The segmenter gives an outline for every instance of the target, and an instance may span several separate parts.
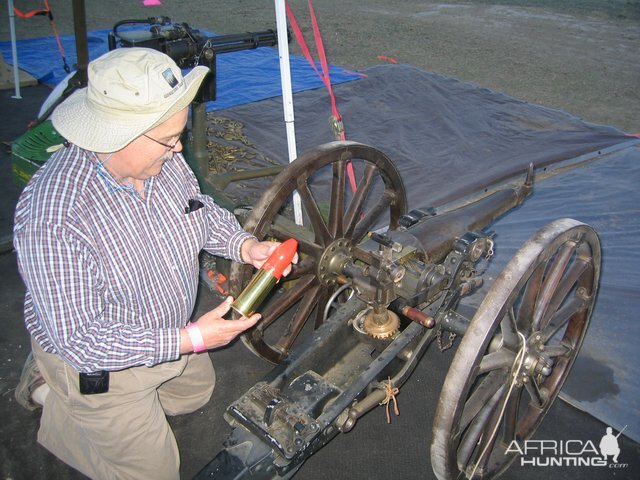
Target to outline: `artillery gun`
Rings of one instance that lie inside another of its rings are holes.
[[[353,142],[333,142],[306,153],[281,172],[247,215],[243,227],[261,239],[298,239],[300,260],[262,312],[261,322],[243,336],[243,342],[255,353],[278,366],[226,409],[225,417],[233,428],[222,451],[195,477],[223,479],[276,479],[293,477],[305,460],[341,432],[349,432],[360,418],[407,380],[429,346],[444,332],[462,336],[435,408],[430,460],[437,479],[493,478],[508,468],[517,455],[509,445],[531,437],[556,398],[571,369],[585,335],[597,293],[601,259],[599,240],[593,228],[572,219],[555,220],[530,238],[497,277],[472,319],[457,311],[461,299],[482,285],[481,264],[493,254],[494,238],[484,230],[499,217],[522,203],[532,189],[533,167],[516,184],[500,186],[450,209],[408,211],[402,179],[392,161],[376,148]],[[230,274],[231,293],[237,296],[251,279],[251,268],[233,263]],[[291,214],[294,191],[301,197],[306,226],[296,225]],[[347,173],[351,167],[360,180],[356,190],[348,188]]]

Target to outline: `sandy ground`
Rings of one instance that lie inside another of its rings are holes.
[[[383,56],[500,91],[524,100],[567,111],[591,122],[612,125],[632,134],[640,129],[640,0],[517,0],[460,2],[366,0],[317,0],[314,5],[322,32],[329,61],[337,65],[359,69],[387,61],[377,58]],[[218,33],[234,33],[271,28],[275,25],[274,1],[220,0],[205,2],[199,0],[163,1],[161,7],[142,7],[142,0],[86,1],[87,25],[89,29],[109,28],[118,20],[164,14],[177,21]],[[28,20],[17,19],[16,29],[18,38],[49,36],[52,32],[46,17],[36,17]],[[71,2],[67,0],[49,0],[60,34],[73,33]],[[291,5],[310,43],[312,39],[307,4],[304,0],[290,0]],[[9,39],[7,8],[0,9],[0,41]],[[41,8],[42,2],[38,0],[15,1],[22,10]],[[299,52],[297,45],[291,43],[292,52]]]

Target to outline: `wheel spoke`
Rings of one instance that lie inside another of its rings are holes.
[[[309,217],[315,236],[315,242],[323,246],[329,245],[331,237],[328,228],[315,200],[306,182],[298,184],[298,190],[306,212]]]
[[[506,387],[503,383],[500,388],[496,391],[485,405],[481,409],[478,414],[471,423],[462,440],[458,449],[458,464],[464,466],[469,465],[469,461],[474,451],[478,446],[480,438],[498,405],[500,400],[503,396]]]
[[[503,420],[501,417],[502,411],[502,402],[494,410],[489,420],[486,424],[480,440],[480,443],[475,460],[473,462],[473,471],[483,474],[491,458],[494,447],[499,434],[500,424]]]
[[[304,238],[300,238],[300,236],[293,235],[289,232],[272,228],[266,233],[265,237],[272,238],[281,242],[288,240],[290,238],[296,238],[298,242],[298,251],[317,256],[321,255],[323,251],[323,248],[311,239]]]
[[[551,318],[547,326],[542,330],[541,334],[542,342],[545,343],[549,341],[555,334],[561,330],[574,315],[582,311],[586,306],[586,301],[576,296],[574,296],[568,301],[558,310],[555,313]]]
[[[521,387],[515,386],[505,408],[504,420],[503,441],[506,444],[510,444],[512,440],[516,439],[517,426],[519,406],[520,404],[520,399],[522,395],[522,391]]]
[[[344,221],[345,227],[344,236],[349,239],[352,235],[361,213],[365,201],[368,196],[371,187],[372,187],[374,176],[377,170],[375,165],[366,163],[363,177],[360,182],[347,210]]]
[[[494,370],[484,377],[473,393],[465,403],[464,408],[460,422],[460,431],[464,431],[472,420],[476,417],[482,408],[503,384],[507,376],[505,372]]]
[[[263,239],[267,236],[275,237],[276,239],[283,240],[290,238],[296,238],[299,242],[304,241],[312,244],[314,235],[311,230],[297,224],[292,220],[283,215],[276,214],[272,221],[263,228]]]
[[[243,276],[249,279],[253,276],[253,266],[248,264],[243,264],[241,265],[237,265],[238,270],[241,272]],[[230,286],[229,291],[231,295],[235,298],[240,295],[243,289],[249,281],[242,285],[236,284],[230,282]]]
[[[316,281],[315,275],[309,275],[299,279],[292,288],[282,295],[283,296],[267,306],[262,313],[262,317],[257,326],[260,331],[264,331],[267,328],[297,302]]]
[[[575,242],[571,241],[564,244],[559,250],[548,271],[540,292],[536,306],[532,322],[532,328],[534,332],[541,328],[542,321],[549,309],[554,293],[571,258],[577,246]]]
[[[535,270],[527,282],[523,292],[521,301],[518,309],[517,320],[517,328],[526,334],[531,333],[531,328],[535,307],[541,287],[545,268],[545,264],[541,263]]]
[[[353,243],[358,243],[375,223],[385,209],[388,209],[392,202],[393,198],[393,194],[385,191],[376,205],[369,210],[360,220],[356,226],[353,233]]]
[[[315,275],[317,271],[317,263],[314,257],[305,257],[300,260],[298,264],[294,265],[291,272],[288,276],[282,279],[287,282],[298,279],[301,277],[308,275]]]
[[[479,375],[490,371],[509,367],[513,365],[516,355],[513,351],[504,348],[484,356],[479,366]]]
[[[278,215],[276,221],[266,229],[263,238],[274,238],[280,241],[285,241],[290,238],[296,238],[298,243],[298,251],[303,252],[318,258],[321,256],[324,251],[323,247],[314,242],[314,236],[313,232],[302,228],[286,218],[282,216]]]
[[[560,281],[552,298],[546,313],[542,318],[539,329],[545,328],[553,314],[554,314],[566,298],[569,293],[586,271],[590,268],[591,264],[583,259],[576,259],[565,273]]]
[[[267,232],[267,236],[270,237],[274,238],[279,241],[283,241],[291,237],[290,233],[281,231],[277,229],[273,228],[272,228]]]
[[[324,250],[321,246],[311,242],[307,242],[303,240],[298,240],[298,251],[304,253],[308,254],[316,258],[320,258]]]
[[[333,163],[333,173],[331,191],[331,198],[329,222],[329,231],[333,238],[342,237],[343,233],[344,199],[345,201],[345,175],[346,161],[344,159]]]
[[[544,351],[545,355],[551,358],[560,357],[564,357],[568,356],[573,352],[573,348],[569,346],[562,344],[557,344],[559,345],[546,346]]]
[[[327,302],[332,292],[328,286],[323,286],[320,290],[318,297],[315,324],[314,324],[316,329],[320,327],[324,320],[324,310]]]
[[[300,302],[292,320],[289,324],[286,331],[278,341],[276,347],[279,350],[283,352],[288,352],[290,348],[305,324],[317,302],[318,293],[320,289],[320,285],[315,285],[306,291],[306,293]]]
[[[511,307],[503,318],[500,324],[500,330],[501,328],[503,346],[513,351],[517,350],[519,348],[520,340],[517,330],[517,324],[513,307]]]
[[[544,400],[541,394],[537,383],[533,377],[529,377],[529,381],[524,384],[525,389],[529,395],[532,405],[540,409],[544,404]]]

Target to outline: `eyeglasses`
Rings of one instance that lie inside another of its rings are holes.
[[[180,137],[178,136],[173,144],[167,144],[159,141],[145,134],[143,134],[143,136],[164,147],[170,150],[174,150],[177,145],[180,141]]]

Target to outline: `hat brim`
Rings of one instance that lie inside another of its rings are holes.
[[[86,150],[102,153],[114,152],[120,150],[144,133],[161,124],[183,109],[189,106],[209,70],[206,66],[197,66],[184,76],[185,87],[173,103],[169,104],[164,112],[159,112],[152,116],[142,117],[133,115],[129,118],[114,120],[105,117],[104,113],[96,110],[87,100],[87,87],[75,92],[55,109],[51,117],[54,128],[68,141]]]

